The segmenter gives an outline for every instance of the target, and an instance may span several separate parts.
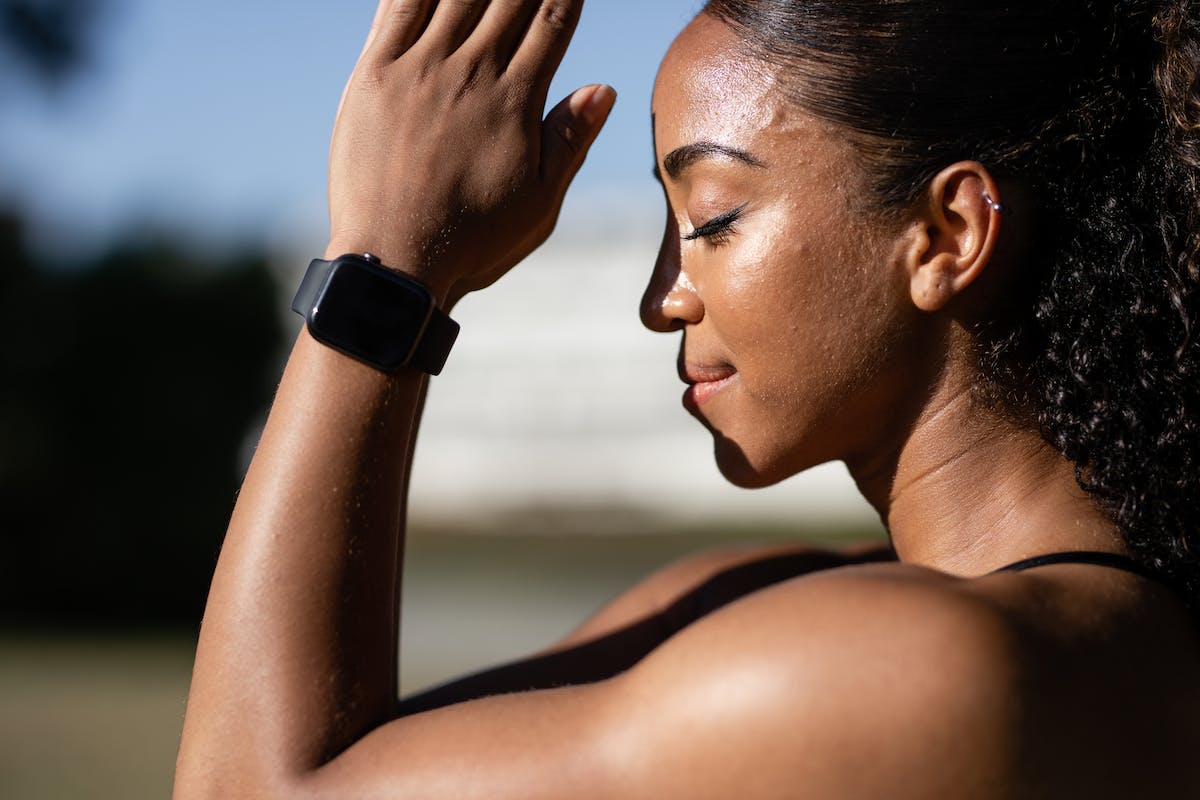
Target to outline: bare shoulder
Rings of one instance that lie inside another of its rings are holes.
[[[1142,613],[1094,602],[1083,616],[1056,598],[1078,595],[1077,586],[1061,592],[1032,576],[1008,575],[966,580],[906,564],[873,564],[819,573],[758,591],[694,624],[655,652],[627,676],[643,704],[652,704],[669,726],[709,740],[699,750],[715,754],[735,748],[768,785],[800,780],[818,796],[859,797],[1172,797],[1200,789],[1200,776],[1188,767],[1187,751],[1200,743],[1194,718],[1200,704],[1192,678],[1197,664],[1194,645],[1178,648],[1160,630],[1176,622],[1148,605]],[[703,780],[713,785],[728,778],[715,766]],[[1115,704],[1099,701],[1115,692],[1136,699]]]
[[[1037,579],[1022,577],[968,581],[909,566],[876,564],[823,571],[751,592],[684,628],[630,669],[613,678],[586,684],[486,697],[404,717],[382,727],[313,776],[315,797],[369,796],[578,798],[775,798],[792,796],[898,798],[1197,797],[1200,785],[1186,770],[1198,741],[1174,730],[1160,711],[1173,700],[1172,713],[1192,729],[1195,704],[1180,703],[1179,683],[1142,679],[1132,711],[1095,700],[1129,688],[1112,669],[1144,672],[1144,663],[1124,659],[1125,666],[1105,667],[1105,654],[1084,643],[1079,653],[1040,631],[1059,628],[1030,624],[1043,602],[1011,602],[1014,595],[1037,597]]]
[[[931,571],[900,565],[869,565],[820,573],[758,591],[694,624],[659,649],[622,679],[636,696],[633,706],[651,708],[662,730],[687,730],[691,740],[681,759],[705,752],[716,758],[677,766],[698,772],[696,790],[721,784],[743,796],[775,796],[765,787],[761,793],[748,792],[746,786],[805,785],[818,796],[993,796],[993,787],[1001,786],[1016,745],[1020,650],[1019,636],[1004,611],[954,579]],[[729,771],[730,761],[746,765],[746,772]]]

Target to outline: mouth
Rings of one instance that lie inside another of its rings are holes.
[[[680,363],[680,377],[688,385],[683,398],[684,405],[690,410],[697,410],[705,403],[732,383],[738,375],[736,369],[728,365],[708,365],[688,363]]]

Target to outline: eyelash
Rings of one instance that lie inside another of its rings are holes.
[[[724,213],[695,228],[689,233],[682,236],[683,241],[692,241],[703,238],[713,244],[721,244],[728,240],[730,234],[746,206],[744,205]]]

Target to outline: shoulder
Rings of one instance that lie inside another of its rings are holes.
[[[1111,728],[1113,720],[1086,685],[1065,712],[1027,672],[1044,666],[1079,682],[1078,661],[1049,658],[1030,639],[1028,619],[1040,602],[1012,605],[1013,593],[1030,594],[1031,585],[1003,578],[968,581],[905,565],[870,565],[825,571],[752,592],[684,628],[632,668],[611,679],[544,690],[502,694],[400,718],[384,726],[318,772],[312,785],[334,796],[586,798],[737,797],[741,800],[799,795],[817,797],[1143,797],[1129,786],[1143,786],[1147,763],[1122,760],[1123,749],[1091,747],[1087,731]],[[1044,720],[1073,719],[1071,727],[1045,734]],[[1193,796],[1192,788],[1160,793],[1154,796]],[[1159,759],[1169,773],[1179,759]],[[1143,740],[1154,728],[1137,726]]]
[[[650,731],[689,731],[688,742],[659,747],[689,760],[698,752],[726,756],[753,766],[758,780],[799,781],[838,796],[881,795],[891,786],[905,785],[930,796],[987,796],[982,787],[995,783],[1016,746],[1022,650],[1018,629],[1006,612],[966,586],[966,582],[926,570],[898,565],[875,565],[834,570],[791,581],[752,594],[690,626],[624,676],[630,707],[654,710]],[[728,763],[718,758],[705,782],[729,781]]]
[[[787,796],[925,798],[1196,796],[1195,782],[1181,786],[1180,769],[1197,739],[1162,730],[1162,714],[1126,717],[1100,701],[1130,681],[1115,682],[1093,663],[1094,649],[1075,647],[1079,626],[1063,626],[1053,610],[1031,576],[1005,576],[969,581],[910,566],[876,564],[823,571],[747,594],[681,630],[636,665],[611,679],[544,690],[506,693],[415,714],[384,725],[312,777],[315,796],[367,796],[581,798],[737,797],[741,800]],[[1047,650],[1041,630],[1068,630],[1073,647]],[[1158,754],[1154,748],[1173,740],[1176,744]]]

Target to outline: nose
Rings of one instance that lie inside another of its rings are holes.
[[[699,322],[704,316],[703,306],[697,293],[681,266],[681,242],[675,222],[671,219],[667,226],[654,269],[640,304],[640,314],[643,325],[653,331],[666,333],[682,329],[685,324]]]

